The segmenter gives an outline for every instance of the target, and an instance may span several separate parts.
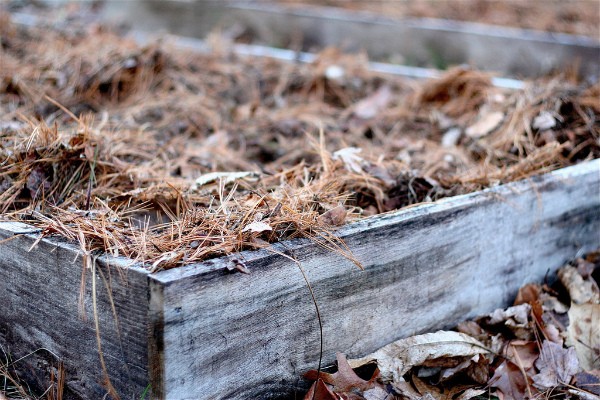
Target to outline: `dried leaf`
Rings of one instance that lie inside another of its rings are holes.
[[[533,376],[533,381],[536,387],[540,389],[550,389],[562,384],[563,385],[569,384],[573,375],[579,371],[579,365],[574,348],[565,349],[560,345],[550,341],[545,340],[542,345],[541,353],[535,365],[540,371],[537,375]]]
[[[478,323],[474,321],[463,321],[458,324],[457,329],[458,331],[466,334],[477,339],[481,339],[481,336],[487,336],[487,335]]]
[[[372,388],[366,390],[362,393],[362,397],[366,400],[391,400],[390,395],[387,390],[383,389],[385,388],[379,385],[377,385]]]
[[[541,131],[553,128],[556,124],[556,120],[551,112],[545,111],[541,111],[534,119],[532,125],[533,128]]]
[[[413,375],[412,379],[412,383],[420,394],[424,396],[429,395],[432,399],[441,400],[445,397],[442,389],[428,384],[424,381]]]
[[[382,380],[386,382],[392,381],[401,382],[404,374],[414,366],[421,365],[427,361],[447,357],[462,357],[488,353],[484,345],[477,340],[463,333],[448,331],[438,331],[438,332],[419,335],[396,341],[363,358],[349,361],[352,366],[357,367],[371,362],[375,360],[381,373]]]
[[[392,383],[393,390],[397,394],[404,400],[422,400],[423,396],[412,387],[412,385],[404,381],[400,382],[396,382]]]
[[[353,112],[356,117],[363,119],[370,119],[374,117],[382,110],[387,107],[392,98],[392,92],[389,86],[384,85],[371,95],[357,102],[353,107]]]
[[[525,377],[517,365],[509,361],[503,361],[495,371],[493,376],[488,382],[488,386],[499,389],[498,397],[502,400],[522,399],[526,397],[526,394],[531,394],[536,389],[530,386],[530,377]]]
[[[575,375],[575,386],[581,389],[585,390],[594,394],[600,396],[600,370],[592,370],[585,372],[580,372]]]
[[[264,222],[260,221],[256,221],[247,225],[243,228],[242,232],[247,232],[260,233],[266,231],[272,231],[272,227],[268,224]]]
[[[30,193],[31,199],[37,199],[48,193],[52,186],[51,182],[51,178],[47,176],[46,172],[43,166],[37,165],[31,171],[27,179],[26,186]]]
[[[522,325],[528,323],[528,316],[530,312],[531,308],[528,304],[521,304],[519,305],[510,307],[505,310],[501,309],[496,309],[489,315],[489,319],[488,323],[493,325],[496,324],[503,323],[507,324],[509,320],[513,324],[518,324]]]
[[[538,358],[539,354],[537,342],[532,341],[512,340],[506,349],[506,358],[513,363],[528,372],[532,370],[535,362]]]
[[[569,325],[567,329],[567,345],[574,347],[580,365],[583,370],[589,370],[600,369],[600,304],[578,304],[572,303],[568,313],[569,319]]]
[[[340,397],[331,391],[331,389],[320,379],[313,383],[313,384],[309,390],[305,395],[304,400],[340,400]]]
[[[473,138],[480,138],[487,135],[496,129],[500,124],[503,120],[505,116],[503,112],[496,111],[498,112],[491,112],[487,113],[480,117],[478,121],[474,124],[470,126],[466,129],[466,134]]]
[[[561,282],[567,289],[573,303],[579,304],[588,303],[593,303],[597,304],[600,303],[600,294],[598,287],[592,279],[584,279],[575,267],[567,266],[562,268],[558,271],[558,275]]]
[[[580,258],[576,260],[578,274],[579,273],[584,279],[588,279],[596,268],[596,265],[592,262],[591,262]]]
[[[457,396],[456,400],[468,400],[479,396],[486,392],[486,390],[480,389],[469,388],[458,397]]]
[[[459,141],[462,134],[462,132],[460,128],[452,128],[445,132],[443,136],[441,141],[442,147],[449,148],[457,145]]]
[[[541,291],[541,285],[537,284],[530,283],[525,285],[519,289],[514,304],[515,306],[526,303],[530,304],[535,301],[539,300],[540,295]]]
[[[250,271],[244,262],[238,259],[233,258],[227,265],[226,263],[226,267],[229,272],[238,271],[245,274],[250,274]]]
[[[334,64],[327,67],[325,71],[325,77],[328,79],[336,81],[340,81],[344,78],[345,74],[345,70],[341,66],[337,65]]]
[[[361,164],[365,161],[356,154],[361,153],[362,149],[354,147],[348,147],[339,150],[333,153],[332,158],[335,160],[342,160],[346,169],[351,172],[360,173],[364,172],[363,171]]]
[[[256,172],[250,171],[244,171],[240,172],[213,172],[202,175],[196,179],[192,190],[196,190],[201,187],[209,183],[214,182],[220,180],[225,184],[233,182],[236,180],[246,178],[256,178],[260,175]]]
[[[346,219],[347,213],[343,205],[340,205],[328,211],[319,216],[319,221],[326,225],[335,226],[339,226],[343,225]]]
[[[453,367],[443,369],[440,373],[439,380],[442,382],[452,379],[457,379],[459,375],[467,376],[477,382],[483,384],[487,383],[488,377],[489,364],[484,356],[478,354]]]
[[[338,371],[332,374],[321,371],[319,375],[316,370],[309,371],[303,376],[307,379],[314,380],[319,376],[322,381],[333,386],[333,390],[338,393],[348,392],[357,389],[362,391],[367,390],[373,386],[373,382],[363,380],[354,372],[345,355],[341,353],[336,353]]]

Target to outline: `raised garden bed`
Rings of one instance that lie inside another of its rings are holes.
[[[0,202],[4,221],[0,226],[0,300],[7,306],[0,316],[0,343],[10,350],[32,382],[45,380],[58,361],[64,363],[66,395],[97,399],[108,391],[113,397],[192,398],[256,398],[288,396],[303,388],[297,377],[319,360],[321,334],[307,280],[320,307],[323,330],[323,361],[332,362],[335,350],[359,357],[399,337],[446,326],[505,304],[523,283],[539,279],[582,251],[592,251],[600,245],[598,153],[598,87],[572,80],[547,78],[518,91],[496,88],[486,73],[455,69],[434,82],[414,82],[369,71],[365,60],[328,50],[309,65],[292,65],[265,59],[244,59],[222,47],[207,55],[192,55],[156,45],[141,48],[106,31],[29,29],[2,24],[2,153]],[[459,285],[466,280],[477,282],[480,291],[464,292]]]
[[[437,18],[415,18],[418,14],[399,18],[396,12],[387,10],[411,6],[409,1],[399,5],[392,2],[330,2],[340,7],[323,7],[316,4],[296,4],[291,6],[282,2],[213,2],[172,0],[166,1],[146,1],[137,2],[108,2],[104,12],[107,17],[117,19],[138,29],[154,32],[160,28],[179,35],[202,38],[217,29],[237,41],[264,44],[276,47],[290,47],[296,50],[319,51],[328,46],[342,46],[347,51],[366,51],[371,59],[388,61],[420,67],[447,68],[451,66],[463,64],[513,77],[536,77],[553,71],[577,68],[582,75],[598,79],[597,61],[600,56],[600,46],[597,16],[588,16],[584,31],[587,36],[550,32],[538,25],[538,30],[523,29],[444,19],[443,9],[470,8],[481,22],[483,8],[503,7],[499,2],[487,2],[469,7],[468,2],[439,4],[429,8]],[[561,4],[550,4],[544,1],[519,5],[512,3],[504,8],[530,7],[534,10],[522,11],[523,18],[536,14],[536,22],[541,23],[544,9],[560,8]],[[570,8],[591,9],[597,12],[597,5],[579,2]],[[380,7],[382,12],[351,11],[352,3],[357,9],[376,10]],[[125,18],[126,15],[139,15],[137,19]]]

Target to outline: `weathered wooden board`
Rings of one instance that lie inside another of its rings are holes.
[[[97,313],[104,358],[111,381],[123,399],[138,399],[150,383],[152,390],[146,398],[167,399],[230,399],[291,397],[303,385],[298,376],[309,368],[315,368],[319,355],[319,332],[314,307],[298,266],[305,270],[320,306],[324,330],[324,363],[332,362],[336,350],[355,356],[363,355],[397,338],[444,327],[507,304],[521,285],[529,281],[539,281],[576,254],[600,247],[600,160],[596,160],[531,179],[359,221],[338,231],[365,266],[362,272],[344,258],[304,240],[276,244],[271,251],[245,252],[235,256],[248,264],[252,274],[227,273],[230,257],[152,274],[127,260],[99,257],[95,275],[88,269],[85,276],[85,321],[78,308],[83,258],[76,246],[54,239],[43,239],[32,249],[36,234],[15,235],[31,229],[26,225],[12,222],[0,222],[0,345],[18,361],[17,366],[29,379],[44,372],[59,360],[66,366],[66,398],[100,399],[106,392],[97,349],[93,303],[92,282],[96,282]],[[300,264],[274,252],[286,253]],[[110,277],[109,291],[104,282]]]
[[[520,286],[531,281],[539,281],[577,254],[600,247],[600,161],[596,160],[536,178],[364,220],[343,228],[339,233],[366,267],[363,272],[344,258],[304,240],[279,244],[273,248],[297,260],[308,276],[320,307],[324,331],[324,362],[331,362],[337,350],[356,356],[366,354],[398,338],[444,327],[508,304]],[[297,388],[300,374],[316,365],[319,355],[319,331],[314,306],[297,264],[287,258],[268,251],[238,253],[252,271],[250,275],[226,273],[227,258],[150,275],[150,319],[154,332],[150,362],[153,366],[151,378],[156,397],[172,399],[218,398],[222,399],[271,398],[292,396]]]
[[[579,60],[582,74],[598,78],[598,60],[600,56],[600,42],[588,37],[435,19],[395,19],[371,13],[316,6],[288,7],[268,2],[250,2],[232,1],[212,2],[188,0],[146,0],[133,2],[111,1],[106,2],[105,14],[106,18],[123,20],[137,29],[155,32],[161,28],[182,36],[203,37],[217,28],[232,29],[247,28],[259,42],[276,47],[286,47],[300,37],[306,47],[344,46],[348,51],[365,49],[373,59],[387,59],[391,56],[401,55],[407,64],[418,66],[431,66],[440,67],[446,65],[469,64],[481,69],[498,72],[504,75],[522,77],[533,77],[558,69],[570,68],[574,60]]]
[[[34,388],[45,390],[48,386],[49,369],[63,362],[66,374],[64,399],[102,399],[106,391],[98,352],[92,294],[92,270],[87,270],[85,276],[84,312],[80,312],[79,299],[83,267],[82,257],[76,247],[56,239],[43,239],[34,247],[36,235],[14,235],[17,233],[31,231],[31,226],[12,222],[0,222],[0,270],[0,346],[10,355],[21,375]],[[102,257],[96,261],[96,305],[103,357],[113,385],[123,399],[139,399],[148,383],[147,318],[148,312],[147,271],[130,265],[131,261]],[[115,313],[111,310],[114,303]]]

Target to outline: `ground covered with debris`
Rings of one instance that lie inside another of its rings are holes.
[[[305,377],[316,381],[306,395],[305,400],[329,400],[350,399],[385,400],[518,399],[597,399],[600,393],[600,292],[598,285],[600,274],[600,252],[594,252],[558,270],[558,277],[548,277],[555,282],[527,284],[520,289],[512,307],[496,310],[488,315],[459,324],[456,330],[422,334],[394,342],[361,359],[349,360],[339,353],[336,371],[309,371]]]
[[[267,59],[244,58],[233,53],[227,42],[213,38],[210,54],[194,54],[174,48],[170,42],[156,42],[142,48],[109,28],[94,24],[24,27],[13,24],[5,14],[0,27],[2,68],[0,74],[0,212],[3,219],[24,221],[39,228],[44,235],[57,234],[79,242],[84,252],[98,251],[129,257],[155,271],[304,236],[352,257],[332,233],[336,227],[356,219],[521,179],[594,158],[600,154],[599,139],[600,85],[580,81],[572,74],[542,78],[517,91],[495,88],[488,73],[457,68],[432,81],[414,81],[369,72],[365,56],[326,49],[313,64],[289,64]]]

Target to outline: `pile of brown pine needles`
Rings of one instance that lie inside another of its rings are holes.
[[[274,242],[304,236],[353,258],[332,231],[350,220],[525,178],[600,156],[600,87],[563,74],[529,83],[524,90],[510,91],[492,86],[490,74],[462,68],[450,70],[439,80],[413,81],[369,72],[365,56],[340,54],[336,49],[325,50],[313,64],[305,65],[237,56],[224,42],[215,41],[211,54],[193,54],[175,49],[168,41],[141,47],[101,25],[58,30],[48,27],[27,28],[11,24],[7,18],[0,22],[0,218],[7,220],[19,220],[38,227],[44,235],[58,234],[78,242],[86,252],[102,252],[131,258],[156,271],[246,249],[263,248]]]

